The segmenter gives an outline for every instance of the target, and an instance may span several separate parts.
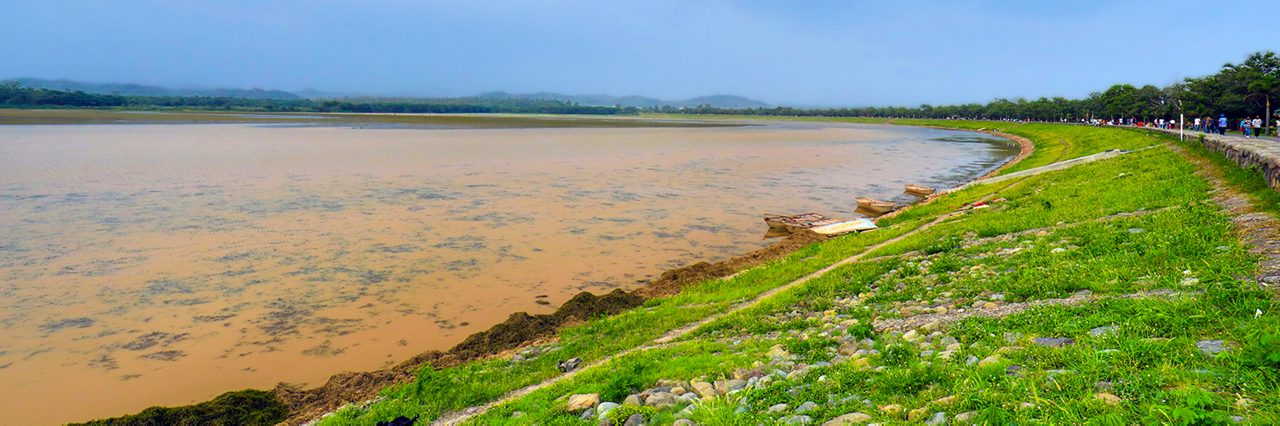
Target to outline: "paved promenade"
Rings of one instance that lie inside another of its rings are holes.
[[[1203,144],[1207,148],[1224,154],[1242,167],[1247,168],[1257,167],[1262,171],[1270,186],[1275,189],[1280,189],[1280,141],[1273,137],[1247,138],[1242,136],[1209,134],[1188,130],[1185,133],[1187,139],[1194,141],[1199,139],[1203,135]],[[1179,131],[1175,129],[1151,129],[1177,135]]]

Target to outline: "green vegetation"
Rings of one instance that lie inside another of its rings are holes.
[[[287,415],[287,408],[278,401],[274,395],[269,392],[256,390],[243,390],[224,394],[210,401],[194,405],[181,407],[155,407],[149,408],[135,415],[94,421],[83,424],[93,426],[160,425],[226,425],[272,425],[283,421]]]
[[[510,391],[557,376],[556,362],[577,356],[589,363],[612,356],[611,360],[490,410],[471,424],[597,424],[599,416],[567,411],[566,400],[572,394],[598,394],[603,402],[650,398],[651,404],[624,404],[603,416],[618,424],[636,414],[663,425],[684,417],[700,424],[766,424],[826,420],[859,412],[876,422],[944,420],[983,423],[1221,423],[1239,420],[1261,424],[1280,423],[1280,306],[1272,293],[1258,290],[1251,277],[1260,260],[1235,238],[1229,218],[1208,197],[1210,187],[1190,163],[1164,145],[1178,142],[1167,136],[1138,131],[1043,124],[908,121],[900,123],[996,129],[1033,140],[1038,152],[1011,170],[1020,170],[1110,149],[1152,148],[1106,160],[996,184],[973,186],[887,220],[881,231],[833,239],[730,278],[700,284],[675,297],[650,300],[642,308],[563,329],[555,341],[523,351],[517,359],[495,359],[442,370],[425,369],[415,383],[389,388],[369,407],[347,407],[321,424],[365,424],[402,415],[434,419],[446,412],[491,401]],[[904,234],[902,239],[875,248],[867,257],[712,321],[670,343],[631,351],[675,328],[707,318],[818,269]],[[1276,200],[1255,172],[1240,170],[1189,143],[1191,155],[1205,155],[1221,168],[1228,181],[1261,203]],[[996,197],[1007,200],[945,217],[972,202]],[[670,392],[698,392],[691,402],[663,400]],[[941,217],[931,228],[911,232]]]

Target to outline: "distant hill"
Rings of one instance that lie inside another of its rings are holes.
[[[524,94],[515,94],[504,92],[487,92],[474,97],[484,99],[511,99],[554,100],[570,102],[586,106],[609,106],[620,105],[624,107],[650,108],[660,106],[683,107],[695,107],[705,105],[720,108],[763,108],[771,105],[760,101],[733,95],[718,95],[704,96],[681,100],[662,100],[654,98],[639,96],[581,95],[568,95],[557,93],[543,92]]]
[[[279,100],[293,100],[304,99],[327,100],[340,99],[371,102],[387,101],[406,102],[439,100],[443,98],[402,96],[392,97],[381,96],[375,97],[350,93],[330,92],[308,88],[291,92],[279,90],[215,88],[180,88],[124,83],[97,83],[61,79],[55,80],[32,78],[13,79],[23,87],[65,91],[80,91],[91,94],[118,95],[124,96],[187,97],[195,96]],[[570,95],[548,92],[518,94],[497,91],[456,99],[559,101],[585,106],[592,106],[649,108],[667,106],[679,108],[691,108],[705,105],[718,108],[767,108],[771,105],[760,101],[733,95],[710,95],[681,100],[663,100],[644,96],[580,95]]]
[[[293,93],[277,90],[250,89],[210,88],[174,88],[124,83],[97,83],[68,80],[51,80],[31,78],[13,79],[24,87],[66,91],[80,91],[93,94],[112,94],[126,96],[197,96],[243,98],[252,99],[275,99],[279,100],[302,99],[303,97]]]

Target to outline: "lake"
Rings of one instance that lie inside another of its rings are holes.
[[[853,218],[854,197],[864,195],[907,202],[901,191],[906,182],[949,188],[991,171],[1018,153],[1015,144],[976,133],[892,126],[794,123],[702,128],[367,128],[257,124],[66,125],[0,125],[0,365],[0,411],[40,424],[128,414],[149,406],[194,403],[230,390],[273,387],[278,381],[318,385],[337,371],[378,369],[429,350],[446,348],[518,311],[548,313],[577,292],[636,288],[665,270],[698,261],[723,259],[768,245],[761,213],[816,213]]]

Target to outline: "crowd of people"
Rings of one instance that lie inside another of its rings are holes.
[[[1269,129],[1261,116],[1243,117],[1238,121],[1230,120],[1224,113],[1215,118],[1209,116],[1193,118],[1189,123],[1181,123],[1190,130],[1204,133],[1225,135],[1230,131],[1237,131],[1247,138],[1252,138],[1262,136],[1275,136],[1280,126],[1280,112],[1278,112],[1272,125]],[[1108,125],[1114,125],[1157,128],[1162,129],[1179,129],[1180,124],[1176,119],[1157,118],[1149,122],[1140,121],[1135,118],[1099,119],[1086,120],[1088,124],[1101,126]]]

